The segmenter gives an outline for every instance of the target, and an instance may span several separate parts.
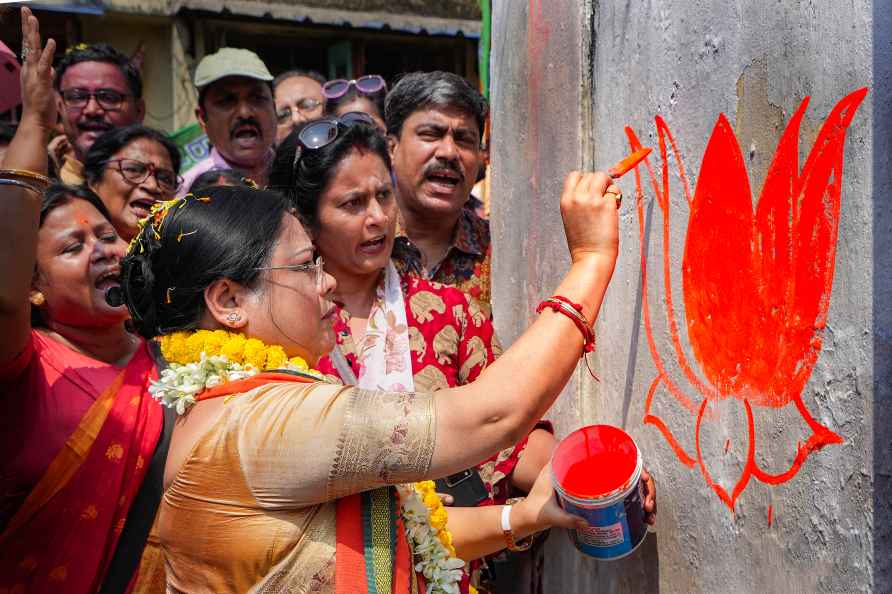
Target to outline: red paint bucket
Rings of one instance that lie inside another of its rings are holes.
[[[579,551],[595,558],[605,560],[619,559],[631,553],[640,545],[647,533],[642,503],[641,476],[643,465],[640,451],[632,437],[620,429],[609,425],[592,425],[576,430],[559,443],[552,457],[552,479],[561,506],[568,512],[586,519],[589,525],[585,530],[573,530],[570,535]]]

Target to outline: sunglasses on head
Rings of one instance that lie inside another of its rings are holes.
[[[338,117],[326,118],[316,120],[306,125],[298,134],[298,140],[292,169],[296,169],[298,163],[305,150],[317,150],[332,143],[338,136],[340,125],[347,128],[360,124],[375,126],[375,122],[368,114],[361,112],[348,112]]]
[[[329,81],[323,86],[323,95],[328,99],[337,99],[343,96],[347,93],[351,86],[355,86],[358,91],[364,94],[372,94],[380,92],[386,88],[386,83],[383,77],[379,75],[366,75],[356,79],[351,80],[341,79],[337,79]]]

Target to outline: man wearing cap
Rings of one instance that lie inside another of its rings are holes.
[[[275,107],[271,84],[273,77],[258,56],[249,50],[233,48],[225,48],[203,58],[196,69],[194,83],[199,92],[196,116],[208,137],[212,148],[209,157],[193,166],[185,175],[179,194],[184,194],[198,176],[211,169],[235,169],[263,188],[267,183],[269,165],[272,160],[276,129]]]

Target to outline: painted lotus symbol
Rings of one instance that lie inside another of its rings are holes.
[[[752,478],[773,486],[793,478],[810,454],[827,445],[842,443],[841,437],[817,421],[803,403],[802,393],[818,358],[832,290],[839,219],[844,147],[847,130],[868,89],[861,89],[840,100],[823,124],[801,171],[799,167],[799,130],[809,100],[805,98],[785,129],[770,166],[754,213],[745,161],[729,121],[721,114],[707,144],[693,195],[675,142],[663,118],[655,118],[663,169],[659,180],[651,163],[646,161],[647,174],[662,217],[662,289],[671,353],[660,353],[653,336],[653,319],[647,285],[646,219],[641,174],[636,169],[636,181],[645,331],[657,372],[647,391],[644,422],[658,428],[683,465],[698,467],[706,483],[731,510]],[[741,408],[746,424],[742,472],[723,481],[713,479],[700,447],[705,422],[730,404]],[[753,411],[794,406],[811,435],[799,441],[788,470],[769,472],[757,462],[757,436]],[[692,364],[682,344],[673,303],[670,257],[670,194],[667,139],[690,211],[681,270],[687,338],[698,367]],[[689,413],[690,423],[673,431],[654,409],[655,396],[666,394]],[[667,361],[677,366],[684,378],[685,388],[667,370]],[[633,151],[642,145],[631,128],[625,128]],[[694,451],[680,443],[693,431]]]

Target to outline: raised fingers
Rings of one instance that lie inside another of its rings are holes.
[[[564,195],[572,194],[576,189],[579,183],[580,178],[584,175],[582,172],[573,170],[565,178],[563,191]]]
[[[46,72],[52,70],[52,63],[56,45],[55,41],[51,38],[47,42],[40,55],[38,66],[41,72]]]

